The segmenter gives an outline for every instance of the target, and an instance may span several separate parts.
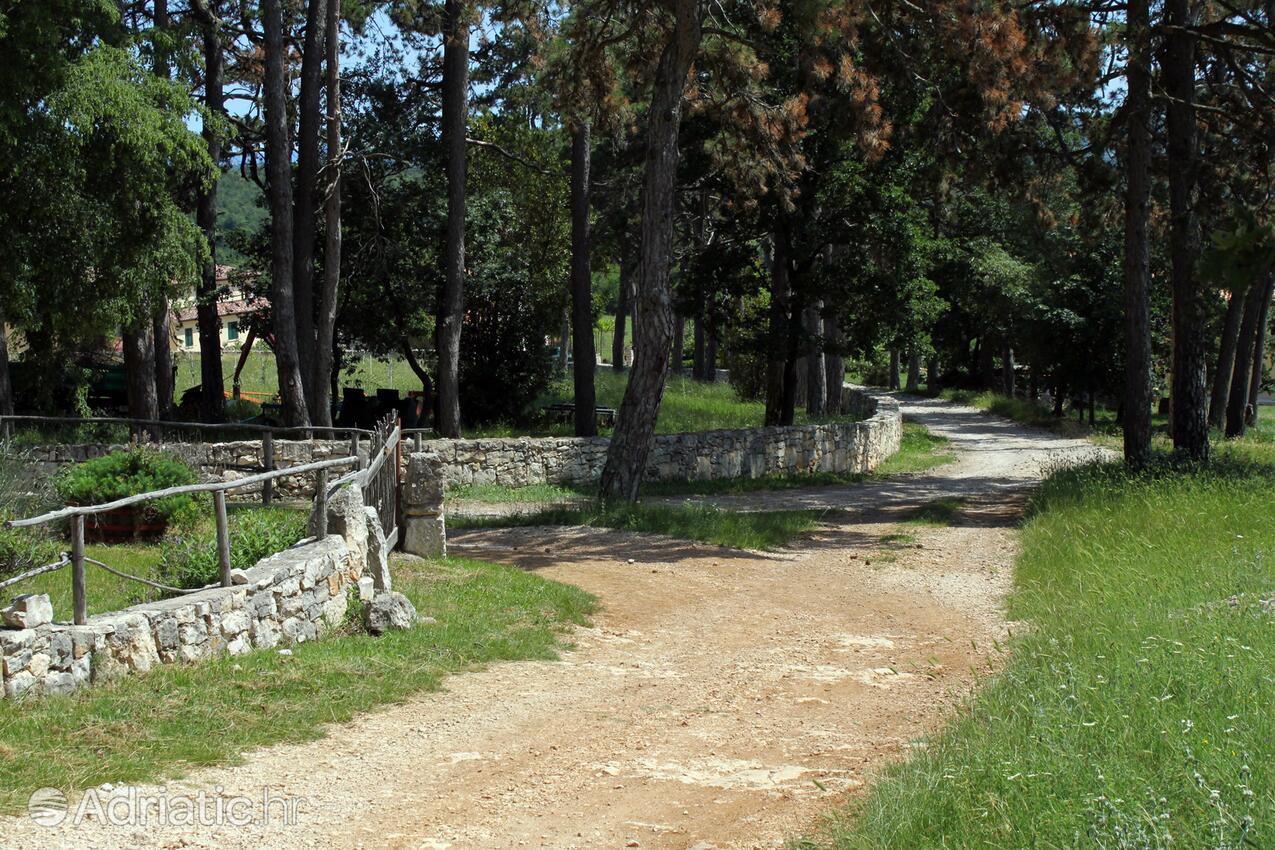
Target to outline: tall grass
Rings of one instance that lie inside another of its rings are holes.
[[[1136,477],[1113,465],[1057,472],[1032,499],[1009,609],[1013,619],[1027,621],[1011,644],[1009,666],[983,689],[955,723],[912,760],[889,771],[858,810],[844,815],[824,838],[834,848],[994,847],[1227,848],[1270,846],[1275,839],[1275,474],[1275,448],[1251,442],[1230,448],[1208,470],[1163,467]]]

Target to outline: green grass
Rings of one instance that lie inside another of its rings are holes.
[[[119,610],[141,603],[167,597],[169,593],[119,577],[91,563],[86,565],[86,596],[90,616]],[[163,553],[162,541],[148,543],[109,544],[88,544],[85,548],[86,556],[132,575],[163,582],[159,568]],[[4,598],[30,593],[47,593],[53,605],[55,620],[72,620],[72,593],[70,567],[65,567],[57,571],[40,575],[4,589]],[[199,518],[189,533],[192,537],[209,538],[213,533],[213,519],[210,510]],[[256,512],[295,513],[297,509],[284,507],[262,508],[256,505],[231,505],[231,522],[239,511],[250,510]],[[57,544],[65,550],[68,545],[64,539]]]
[[[107,783],[136,783],[177,776],[196,766],[232,762],[251,747],[320,737],[323,724],[346,721],[360,712],[437,688],[444,675],[493,661],[554,658],[566,626],[585,622],[594,605],[590,595],[515,568],[459,559],[438,562],[410,561],[395,563],[395,587],[409,596],[420,612],[438,622],[375,638],[360,633],[295,646],[291,657],[268,651],[194,665],[162,665],[145,676],[129,677],[68,696],[17,702],[0,700],[0,812],[17,813],[33,790],[47,785],[70,791]]]
[[[1275,446],[1252,439],[1231,447],[1206,471],[1163,466],[1152,474],[1133,476],[1112,464],[1055,473],[1032,498],[1009,613],[1027,624],[1009,644],[1008,667],[981,690],[955,723],[903,764],[887,771],[866,800],[841,815],[813,846],[845,848],[1062,848],[1268,847],[1275,843],[1275,615],[1270,604],[1275,582]]]
[[[793,538],[816,528],[824,512],[804,511],[736,512],[703,505],[658,506],[648,505],[595,506],[550,508],[532,513],[498,517],[458,517],[449,520],[449,526],[462,528],[489,527],[592,526],[658,534],[738,549],[771,550],[786,546]]]
[[[914,511],[904,522],[910,525],[936,527],[947,527],[953,525],[964,505],[964,500],[956,497],[944,497],[927,502]]]
[[[933,433],[920,424],[905,421],[899,451],[881,463],[873,473],[873,477],[886,477],[899,474],[923,472],[954,461],[956,456],[950,449],[950,439]]]
[[[519,487],[511,487],[495,484],[458,485],[447,490],[446,496],[447,502],[464,501],[499,504],[504,503],[528,504],[560,502],[587,498],[591,495],[580,489],[559,485],[543,483]]]

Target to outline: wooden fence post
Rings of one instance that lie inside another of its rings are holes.
[[[85,571],[85,517],[81,513],[71,517],[72,550],[71,555],[72,581],[73,621],[75,625],[84,625],[88,622]]]
[[[419,454],[423,449],[423,435],[419,430],[414,437],[414,451]]]
[[[221,586],[226,587],[232,586],[229,533],[225,491],[217,489],[214,493],[214,502],[216,525],[217,551]]]
[[[317,471],[316,478],[316,494],[315,498],[316,508],[318,512],[317,519],[316,537],[321,540],[328,535],[327,497],[328,483],[328,470],[324,468]]]
[[[356,432],[351,434],[350,454],[355,457],[358,458],[360,441],[360,435]],[[356,460],[355,465],[356,469],[363,469],[362,459]]]
[[[264,471],[274,471],[274,445],[272,432],[268,431],[263,434],[262,446]],[[264,482],[262,492],[263,506],[267,507],[271,506],[273,499],[273,479]]]

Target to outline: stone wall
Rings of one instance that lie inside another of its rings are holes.
[[[361,578],[369,557],[367,519],[357,487],[345,487],[330,501],[329,527],[340,532],[306,542],[264,559],[248,570],[235,572],[235,586],[211,588],[90,618],[85,626],[49,622],[53,613],[46,596],[23,597],[3,612],[6,627],[0,630],[0,657],[4,696],[69,693],[90,683],[132,673],[144,673],[159,664],[198,661],[225,654],[236,655],[314,640],[344,620],[352,588],[357,587],[361,599],[371,598],[372,582]]]
[[[812,472],[861,473],[873,470],[882,459],[897,451],[901,434],[901,415],[894,399],[848,385],[842,397],[845,410],[860,421],[783,427],[722,430],[657,436],[645,473],[648,481],[705,480],[805,474]],[[469,440],[431,440],[423,442],[425,453],[438,456],[432,463],[445,487],[483,483],[517,487],[540,483],[589,486],[599,479],[610,441],[606,438],[497,438]],[[207,480],[230,480],[246,476],[263,463],[260,440],[213,444],[161,444],[157,447],[182,457]],[[277,469],[348,454],[348,441],[284,441],[274,442]],[[51,472],[62,465],[122,450],[128,446],[91,444],[42,447],[32,450],[36,460]],[[312,499],[315,485],[313,474],[276,478],[275,495],[284,500]],[[403,480],[411,486],[410,460],[413,441],[405,440],[402,452]],[[259,499],[260,484],[230,494],[235,499]],[[366,461],[366,441],[359,451]]]
[[[781,427],[723,430],[656,436],[645,475],[648,481],[674,481],[755,478],[772,475],[800,475],[814,472],[867,473],[899,449],[903,424],[898,403],[888,396],[872,394],[858,387],[847,387],[844,395],[848,413],[856,415],[860,421]],[[609,445],[608,438],[505,438],[469,440],[435,440],[424,443],[428,453],[437,456],[437,475],[445,486],[488,484],[518,487],[542,483],[590,486],[599,479]],[[414,474],[409,463],[405,482],[411,488]]]

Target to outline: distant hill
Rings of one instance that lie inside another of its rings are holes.
[[[223,175],[218,184],[218,228],[217,249],[218,263],[237,265],[244,263],[244,257],[230,245],[260,230],[269,220],[268,212],[264,206],[264,194],[256,184],[240,175],[237,170],[231,170]]]

